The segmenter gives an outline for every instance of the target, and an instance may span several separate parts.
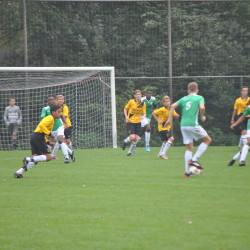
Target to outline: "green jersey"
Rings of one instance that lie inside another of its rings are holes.
[[[189,126],[194,127],[199,126],[198,120],[199,108],[200,104],[204,104],[204,99],[202,96],[194,94],[189,94],[189,95],[184,97],[180,99],[176,102],[181,109],[182,113],[181,124],[181,126]]]
[[[146,118],[151,119],[152,116],[151,111],[157,108],[158,106],[158,104],[155,97],[151,96],[150,100],[147,99],[146,96],[142,97],[141,99],[146,105]]]
[[[246,107],[248,108],[243,112],[243,114],[245,117],[249,115],[250,115],[250,106]],[[250,117],[248,120],[247,126],[247,130],[250,130]]]
[[[57,119],[55,119],[54,127],[53,127],[52,131],[56,131],[59,127],[63,126],[63,123],[61,118]],[[51,115],[50,107],[48,105],[46,108],[45,106],[42,110],[41,117],[43,118],[49,115]]]
[[[45,106],[42,110],[41,116],[39,117],[43,118],[49,115],[51,115],[50,108],[48,105],[46,108]]]

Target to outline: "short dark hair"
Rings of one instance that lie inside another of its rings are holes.
[[[52,105],[50,108],[51,113],[54,111],[56,111],[61,108],[60,106],[56,105]]]
[[[11,100],[16,100],[16,98],[12,96],[9,98],[9,102]]]
[[[242,85],[241,90],[245,88],[249,89],[248,88],[248,86],[243,86]]]
[[[53,97],[55,100],[55,96],[54,95],[50,95],[46,98],[49,99],[51,97]]]
[[[152,92],[153,94],[153,90],[152,89],[148,89],[147,88],[146,93],[148,92]]]

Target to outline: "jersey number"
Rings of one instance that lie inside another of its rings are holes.
[[[189,110],[190,109],[192,104],[190,103],[192,102],[187,102],[186,105],[186,110]]]

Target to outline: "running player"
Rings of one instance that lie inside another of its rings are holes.
[[[153,95],[153,91],[150,89],[149,88],[146,92],[146,96],[142,97],[141,99],[146,105],[146,116],[142,122],[142,127],[146,126],[145,129],[145,140],[146,152],[150,152],[150,137],[151,133],[150,122],[152,117],[152,113],[157,107],[158,109],[158,104],[155,97],[151,95]]]
[[[22,120],[22,117],[21,112],[19,107],[15,105],[16,103],[16,99],[13,97],[12,96],[9,100],[9,106],[5,108],[4,117],[4,122],[8,129],[12,139],[12,142],[13,150],[16,150],[17,148],[17,140],[18,128],[21,124]]]
[[[200,112],[200,120],[205,123],[206,117],[204,116],[205,110],[204,98],[198,94],[199,90],[198,89],[198,85],[195,81],[188,84],[188,95],[182,98],[173,104],[171,106],[169,117],[167,124],[172,124],[172,119],[174,110],[178,107],[180,107],[182,112],[181,125],[181,130],[183,138],[183,142],[187,148],[185,154],[185,170],[184,177],[190,177],[191,175],[189,169],[190,166],[194,166],[199,169],[203,169],[199,163],[198,160],[205,151],[212,140],[204,129],[199,125],[198,120],[198,115]],[[202,141],[194,155],[193,154],[194,147],[193,142],[194,138],[196,140],[201,139]]]
[[[59,119],[61,116],[61,110],[60,106],[53,106],[49,109],[51,110],[51,115],[49,115],[40,121],[40,122],[35,130],[31,136],[30,141],[32,153],[32,157],[27,157],[23,158],[23,167],[14,173],[14,177],[17,178],[23,178],[23,174],[24,172],[29,170],[39,162],[45,161],[49,161],[54,158],[49,152],[49,150],[47,146],[47,142],[48,142],[47,136],[51,136],[51,132],[55,122],[55,119]]]
[[[250,104],[245,111],[244,111],[242,116],[233,124],[231,125],[231,129],[233,129],[238,125],[242,123],[243,121],[247,119],[248,120],[247,127],[247,133],[246,135],[247,139],[247,143],[243,146],[242,151],[240,157],[239,166],[245,166],[245,162],[248,152],[250,144],[250,119],[248,119],[248,118],[250,114]]]
[[[158,156],[159,157],[162,159],[167,160],[166,153],[169,148],[170,148],[174,141],[173,133],[172,132],[171,125],[166,125],[167,120],[168,120],[170,109],[170,107],[171,101],[169,96],[164,96],[162,100],[163,106],[163,107],[153,111],[152,115],[158,123],[158,130],[161,138],[163,142],[159,153]],[[180,116],[174,111],[173,114],[174,117],[177,118]]]
[[[146,113],[146,107],[145,103],[141,100],[141,91],[137,89],[134,93],[134,99],[131,99],[124,108],[124,113],[127,125],[127,126],[129,137],[125,139],[122,148],[124,151],[127,143],[131,142],[134,147],[138,141],[138,136],[140,132],[141,126],[141,120],[145,119]],[[130,156],[131,152],[129,151],[127,155]]]

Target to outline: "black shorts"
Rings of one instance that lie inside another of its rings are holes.
[[[245,119],[239,124],[238,124],[237,128],[238,126],[238,130],[242,131],[242,130],[246,129],[245,130],[247,129],[247,125],[249,117],[245,117]],[[238,116],[237,114],[235,121],[236,121],[244,114],[239,114]]]
[[[141,123],[128,123],[127,125],[128,133],[129,135],[134,134],[139,135],[140,133],[141,127]]]
[[[160,131],[159,134],[162,140],[162,141],[166,141],[171,137],[173,136],[172,130],[168,131],[169,130],[162,130],[164,131]]]
[[[15,132],[17,133],[18,129],[18,124],[16,123],[10,123],[8,127],[9,133],[12,134]]]
[[[65,139],[70,139],[72,131],[72,126],[69,127],[65,129],[64,128],[64,133]]]
[[[49,154],[50,152],[48,148],[44,138],[44,134],[34,132],[31,136],[30,140],[32,155],[38,154],[37,155]]]

